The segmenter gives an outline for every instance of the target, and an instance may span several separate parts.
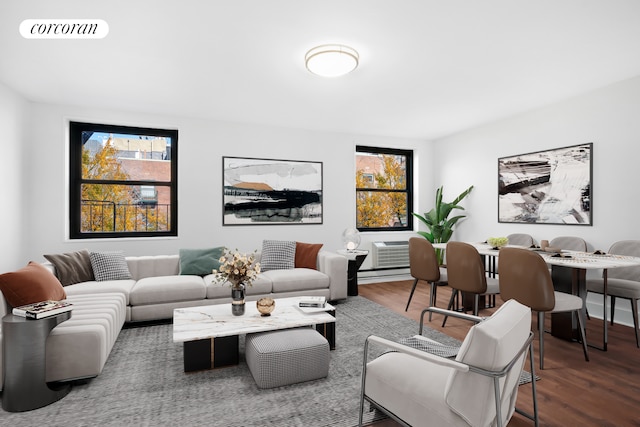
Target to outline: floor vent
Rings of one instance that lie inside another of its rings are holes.
[[[385,268],[408,267],[409,265],[409,246],[408,241],[381,241],[372,243],[372,268],[377,269]]]

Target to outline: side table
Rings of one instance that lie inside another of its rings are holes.
[[[70,390],[70,384],[61,384],[49,385],[46,381],[46,340],[51,330],[56,326],[71,317],[71,311],[36,320],[10,314],[2,317],[4,383],[2,395],[2,406],[4,410],[11,412],[21,412],[36,409],[52,403],[64,397]]]
[[[348,284],[348,296],[358,296],[358,284],[357,273],[362,264],[368,255],[369,251],[365,250],[343,250],[345,249],[336,251],[340,254],[348,258],[348,274],[347,278]]]

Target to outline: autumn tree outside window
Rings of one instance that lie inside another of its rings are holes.
[[[359,231],[386,231],[413,230],[413,224],[411,218],[413,207],[412,183],[413,179],[412,174],[413,152],[408,150],[360,146],[356,146],[356,225]]]
[[[69,211],[70,239],[116,237],[177,236],[177,130],[170,130],[71,122],[69,130],[70,143],[70,207]]]

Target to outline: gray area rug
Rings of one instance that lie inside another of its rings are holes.
[[[358,419],[360,383],[364,340],[372,333],[395,341],[418,333],[417,323],[362,297],[350,297],[336,306],[337,330],[336,349],[332,352],[328,378],[277,388],[264,390],[258,389],[241,355],[241,363],[237,366],[187,374],[183,372],[182,344],[172,343],[172,325],[168,324],[123,329],[100,376],[83,384],[75,385],[65,398],[47,407],[23,413],[10,413],[0,410],[0,425],[92,426],[328,426],[356,426]],[[455,345],[459,342],[437,331],[425,328],[424,335],[449,345]],[[365,406],[365,419],[369,422],[381,415]],[[244,342],[241,338],[241,351]]]

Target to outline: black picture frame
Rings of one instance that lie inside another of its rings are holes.
[[[235,157],[223,157],[223,226],[262,225],[323,224],[323,162]]]
[[[593,172],[593,143],[582,144],[498,158],[498,223],[582,225],[593,226],[592,206],[593,196],[592,176]]]

